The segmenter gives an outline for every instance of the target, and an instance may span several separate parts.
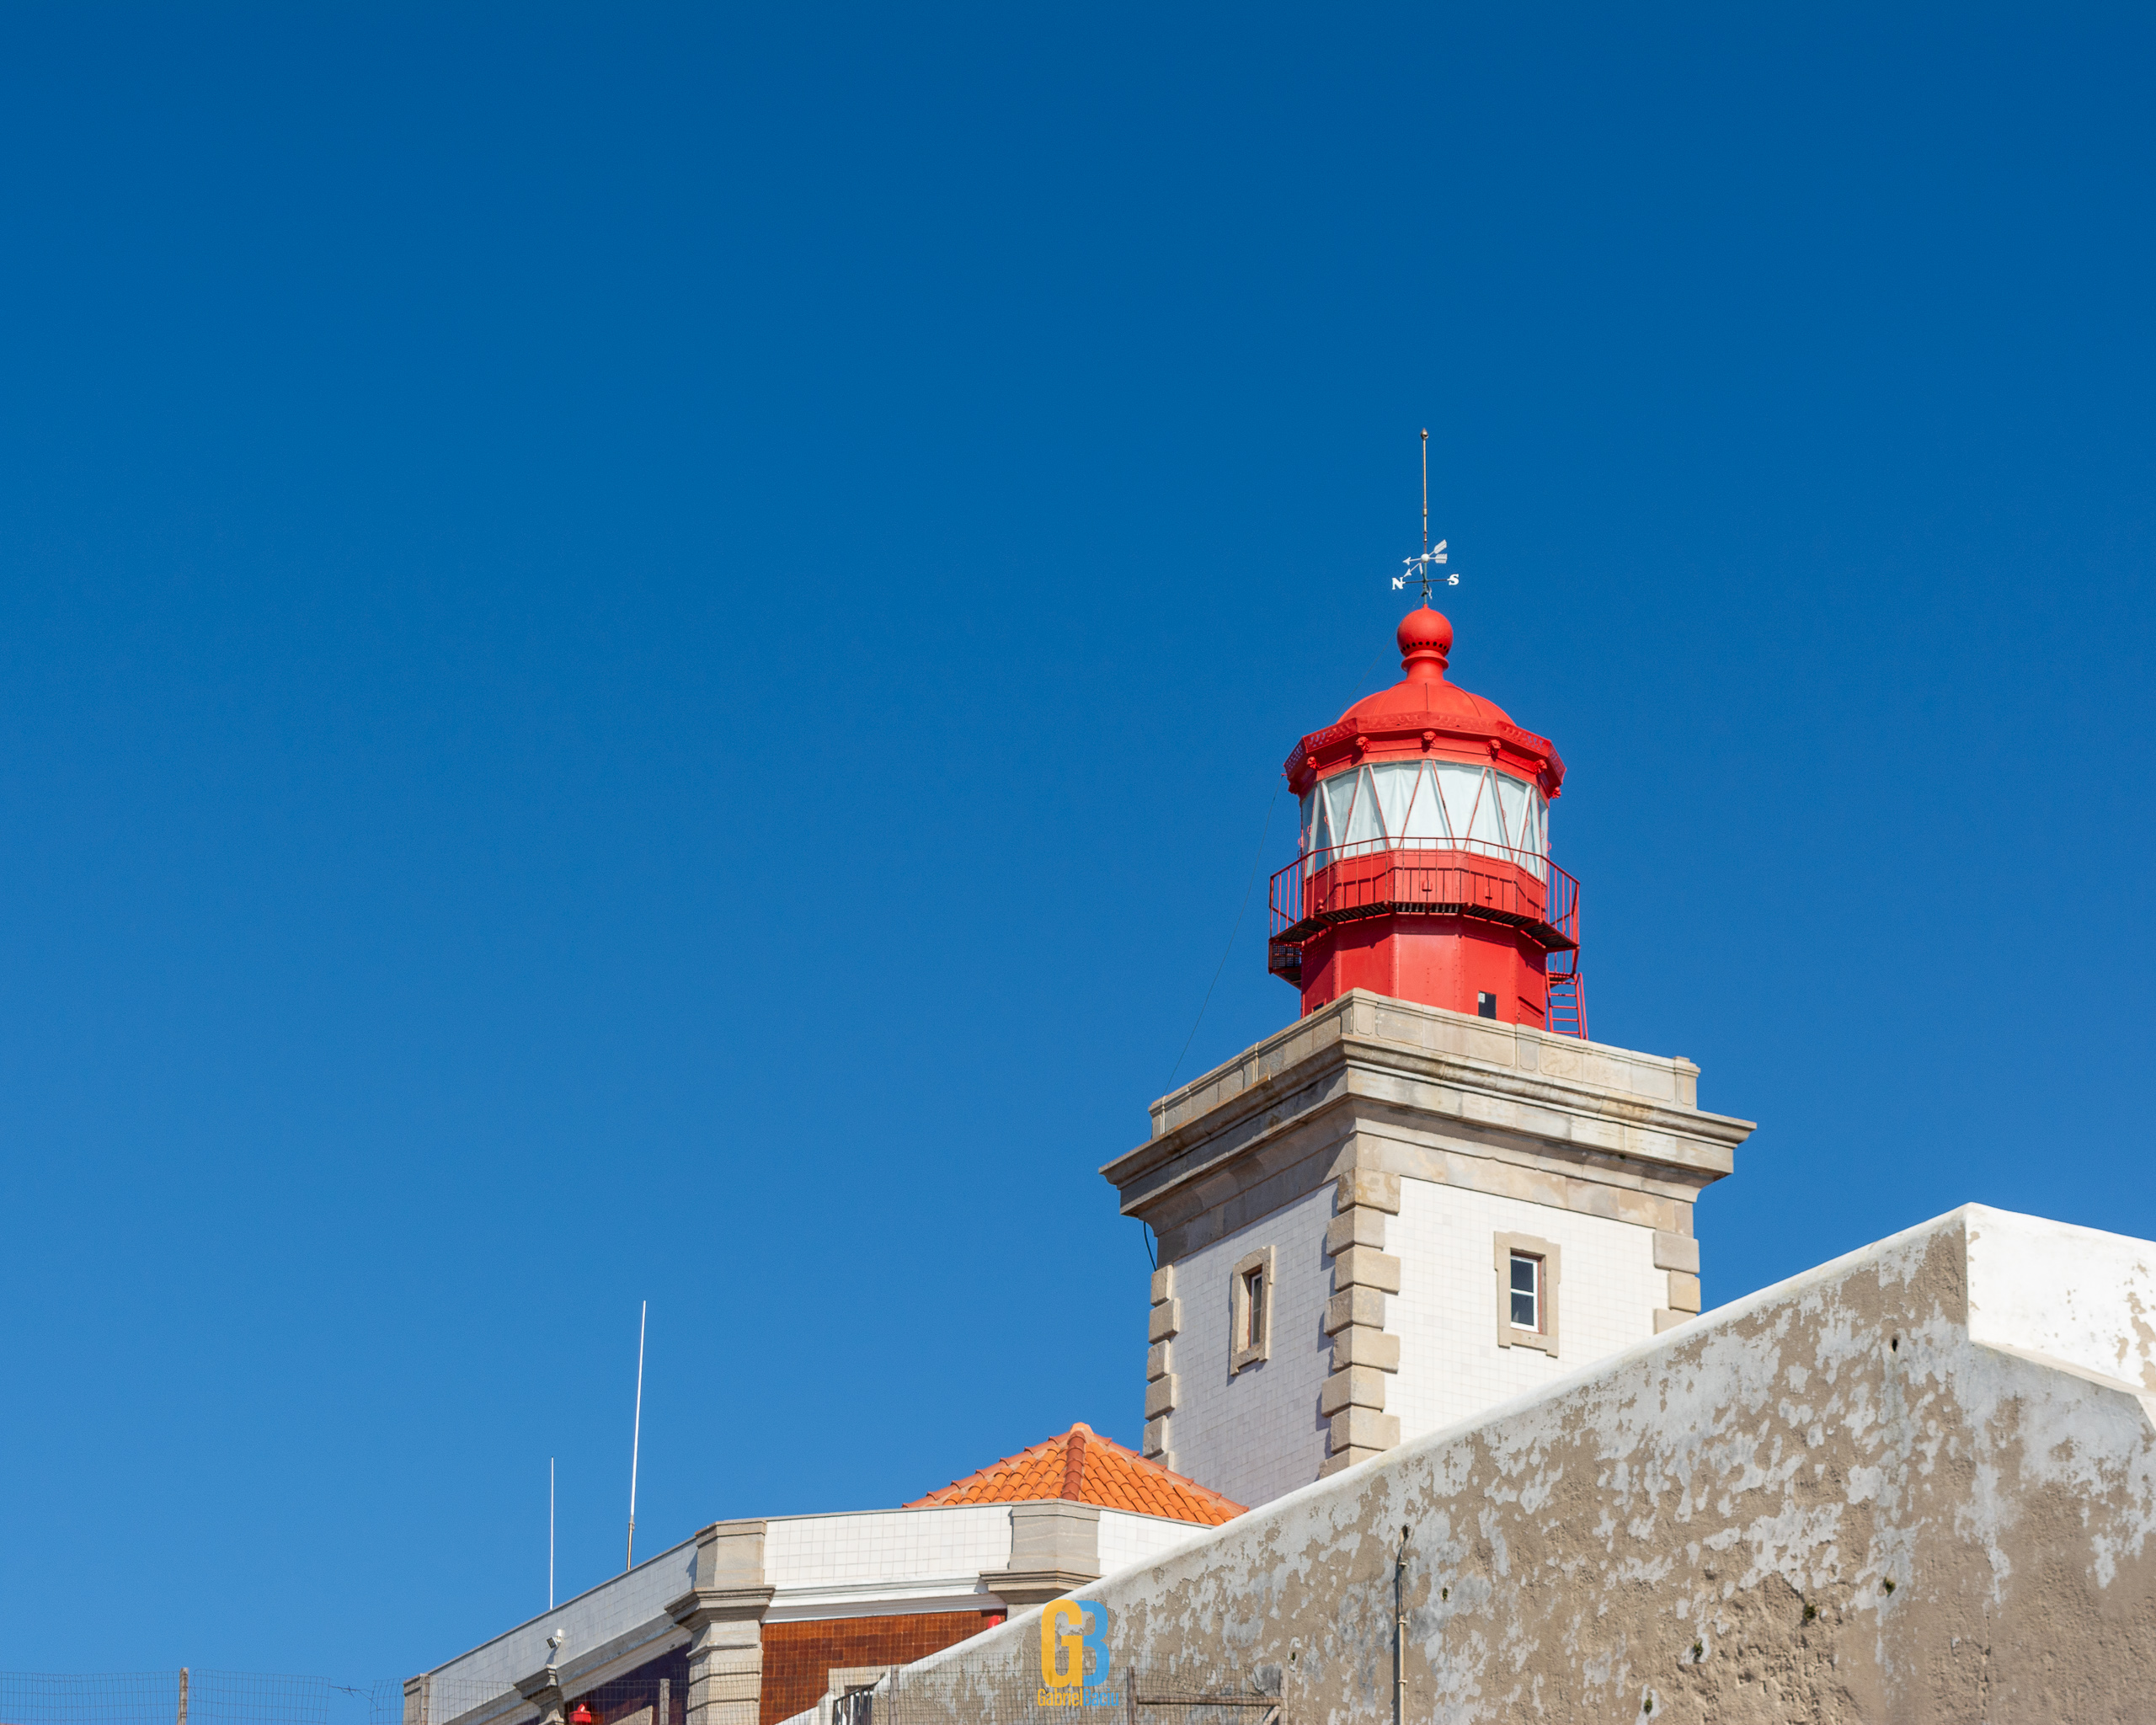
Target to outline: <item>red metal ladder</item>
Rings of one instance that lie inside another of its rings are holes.
[[[1588,1040],[1582,982],[1575,955],[1572,967],[1561,973],[1552,973],[1549,977],[1547,1028],[1554,1033]]]

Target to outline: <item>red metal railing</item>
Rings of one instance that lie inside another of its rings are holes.
[[[1364,841],[1307,853],[1272,877],[1273,937],[1300,941],[1327,925],[1394,912],[1469,915],[1520,927],[1549,951],[1567,951],[1577,947],[1578,884],[1575,879],[1540,855],[1484,841],[1436,846],[1390,846],[1381,841]]]
[[[1400,914],[1454,915],[1507,925],[1529,936],[1549,955],[1555,1009],[1550,1028],[1585,1038],[1584,1010],[1577,974],[1579,887],[1577,879],[1540,854],[1477,839],[1436,846],[1396,846],[1381,840],[1361,841],[1306,853],[1272,877],[1269,969],[1293,981],[1300,979],[1302,944],[1331,926],[1379,916]]]

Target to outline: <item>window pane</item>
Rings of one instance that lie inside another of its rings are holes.
[[[1369,769],[1363,768],[1354,775],[1357,788],[1346,833],[1347,841],[1352,845],[1367,845],[1381,838],[1374,791],[1371,783]]]
[[[1467,833],[1482,780],[1481,768],[1452,762],[1433,762],[1433,769],[1442,791],[1449,833],[1462,837]]]
[[[1262,1345],[1264,1317],[1264,1282],[1262,1271],[1252,1272],[1248,1279],[1249,1321],[1247,1345],[1254,1348]]]
[[[1527,816],[1529,788],[1522,782],[1506,775],[1500,774],[1496,777],[1500,807],[1508,841],[1516,849],[1524,851],[1532,848],[1531,830]]]
[[[1514,1253],[1510,1258],[1510,1322],[1514,1327],[1532,1331],[1540,1330],[1538,1306],[1540,1261],[1531,1256]]]
[[[1396,845],[1407,829],[1411,804],[1422,776],[1421,762],[1379,764],[1370,769],[1377,791],[1379,809],[1387,838]]]
[[[1348,772],[1323,781],[1318,788],[1325,801],[1326,835],[1325,845],[1335,848],[1345,842],[1359,774]]]
[[[1420,846],[1435,846],[1448,836],[1442,799],[1427,764],[1417,764],[1415,768],[1417,788],[1406,817],[1404,836],[1407,842]]]
[[[1504,842],[1503,829],[1498,815],[1496,792],[1489,781],[1495,777],[1486,771],[1477,775],[1480,784],[1470,836],[1473,840],[1486,842],[1470,847],[1481,850],[1484,854],[1503,854],[1488,850],[1490,845],[1502,846]]]

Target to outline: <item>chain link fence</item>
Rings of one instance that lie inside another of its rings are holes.
[[[0,1725],[402,1725],[403,1684],[392,1680],[344,1685],[321,1677],[184,1669],[174,1672],[72,1674],[0,1672]]]
[[[1193,1682],[1187,1676],[1150,1681],[1145,1674],[1122,1670],[1093,1685],[1043,1690],[1036,1663],[1016,1662],[1001,1671],[919,1671],[902,1666],[862,1673],[861,1684],[800,1717],[818,1725],[1295,1725],[1278,1690]],[[179,1672],[77,1674],[0,1673],[0,1725],[403,1725],[404,1686],[396,1680],[350,1685],[320,1677],[184,1670]],[[572,1725],[687,1725],[688,1684],[670,1675],[606,1683],[573,1694],[567,1709]],[[497,1704],[513,1696],[487,1690]]]
[[[1016,1670],[996,1675],[892,1668],[818,1709],[818,1725],[1293,1725],[1284,1696],[1276,1690],[1217,1685],[1123,1670],[1094,1685],[1043,1690],[1038,1671]]]

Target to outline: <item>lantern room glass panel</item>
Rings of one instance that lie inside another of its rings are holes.
[[[1379,763],[1368,769],[1376,791],[1377,808],[1387,840],[1396,846],[1406,834],[1410,809],[1417,796],[1418,785],[1422,777],[1421,762]]]
[[[1315,867],[1348,856],[1391,848],[1459,848],[1514,862],[1537,879],[1547,879],[1548,806],[1539,786],[1492,768],[1452,761],[1379,762],[1336,774],[1316,785],[1301,798],[1301,852]]]
[[[1432,762],[1432,771],[1442,793],[1449,833],[1457,839],[1470,834],[1482,787],[1483,769],[1453,762]]]
[[[1449,841],[1451,833],[1446,821],[1444,804],[1428,762],[1417,762],[1412,766],[1416,789],[1404,823],[1398,830],[1400,842],[1409,846],[1434,847]]]
[[[1369,768],[1364,767],[1352,776],[1354,788],[1352,808],[1347,822],[1346,841],[1349,846],[1367,848],[1381,846],[1385,835],[1381,825]]]
[[[1325,797],[1328,847],[1337,850],[1348,841],[1351,819],[1360,777],[1359,772],[1349,772],[1324,781],[1320,788]]]

